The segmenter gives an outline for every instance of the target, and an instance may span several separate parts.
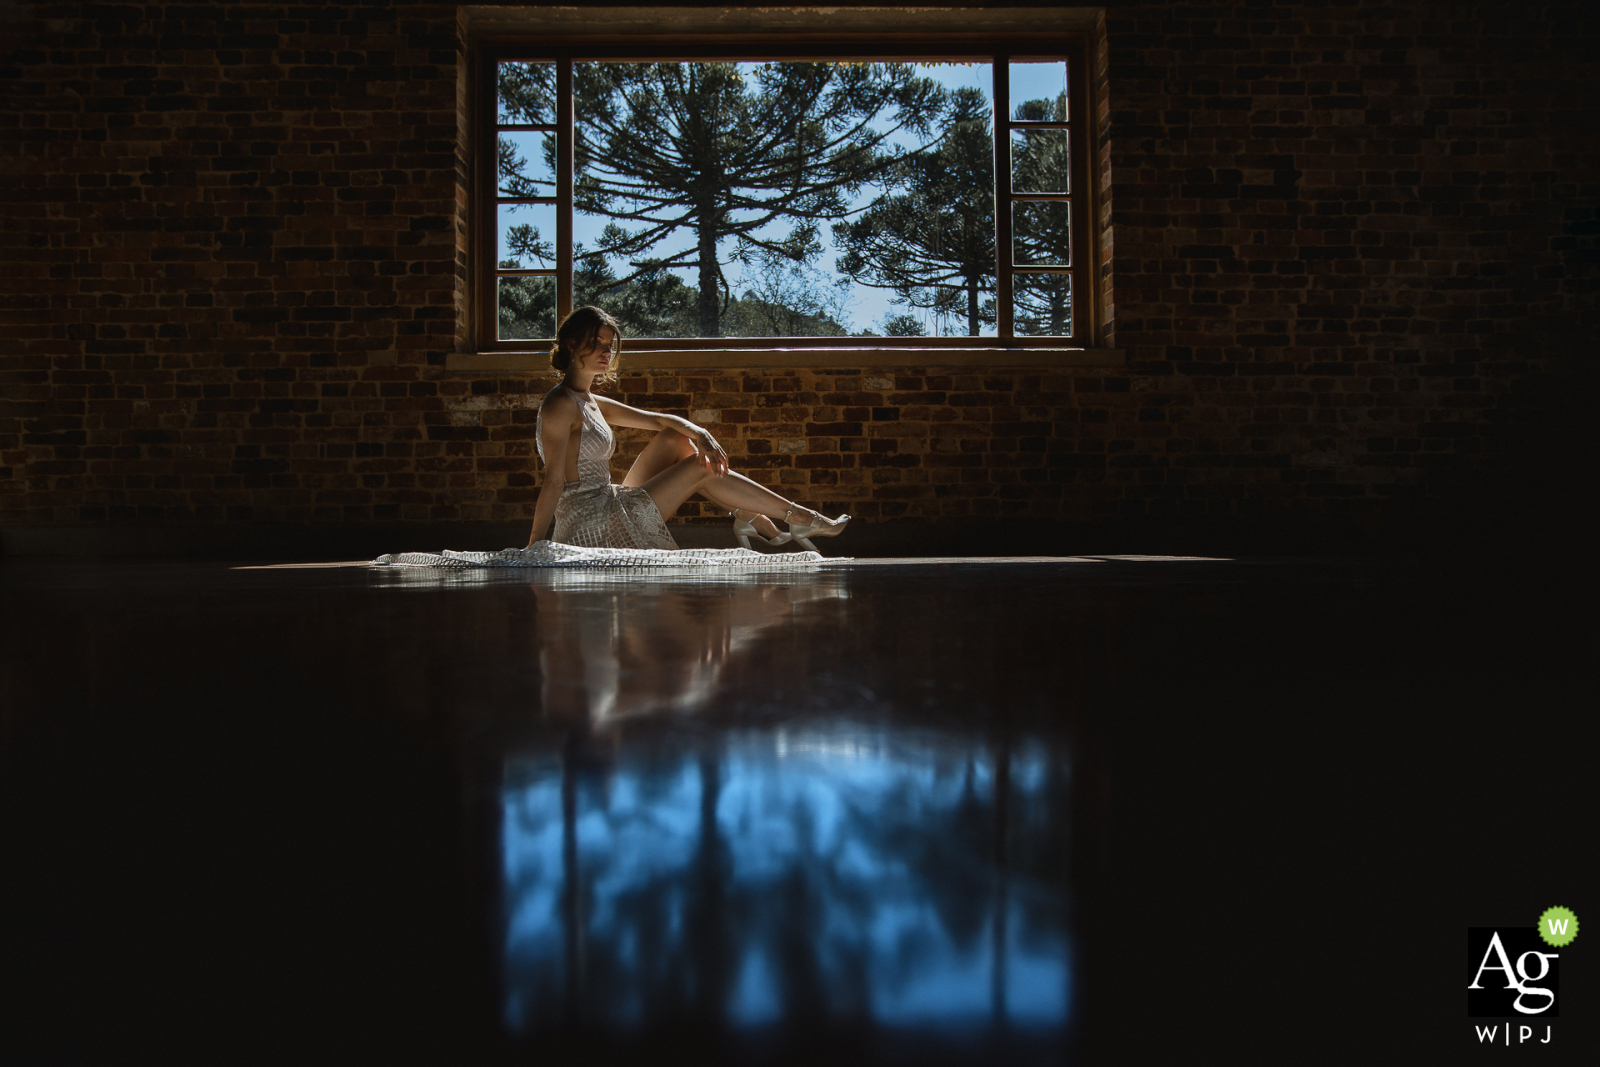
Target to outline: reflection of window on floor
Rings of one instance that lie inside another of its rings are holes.
[[[521,1034],[559,1025],[591,1024],[626,1030],[691,1016],[749,1028],[796,1019],[869,1020],[883,1026],[1055,1029],[1067,1024],[1072,993],[1066,894],[1067,774],[1064,756],[1036,743],[984,748],[943,743],[934,735],[839,727],[802,733],[754,732],[701,750],[621,749],[597,764],[569,751],[511,762],[503,794],[503,848],[508,921],[505,946],[507,1025]]]
[[[494,145],[494,164],[485,170],[481,277],[492,281],[492,298],[483,301],[479,330],[487,345],[552,337],[559,310],[594,302],[617,314],[632,336],[661,338],[904,337],[959,337],[1084,339],[1089,323],[1073,313],[1074,270],[1087,263],[1084,182],[1086,111],[1076,45],[1054,56],[1034,58],[965,57],[951,61],[913,57],[879,62],[631,62],[491,55],[485,122]],[[995,211],[997,160],[1004,211]]]

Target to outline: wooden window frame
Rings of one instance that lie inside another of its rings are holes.
[[[1087,34],[1060,30],[1029,35],[952,33],[889,35],[878,32],[823,34],[734,33],[714,36],[665,34],[629,37],[577,34],[554,37],[501,37],[482,40],[476,50],[475,130],[471,312],[478,353],[540,352],[549,345],[536,339],[498,340],[498,277],[517,274],[555,276],[557,322],[572,309],[573,143],[572,63],[591,61],[882,61],[977,62],[993,64],[997,331],[991,336],[634,338],[633,346],[660,352],[751,352],[793,349],[930,349],[995,350],[1092,348],[1097,334],[1097,289],[1093,240],[1092,131],[1094,112],[1089,96]],[[500,198],[495,152],[498,132],[498,63],[506,61],[550,61],[557,64],[556,197]],[[556,205],[556,268],[506,271],[498,267],[498,206],[508,199]],[[1071,264],[1057,267],[1012,264],[1012,203],[1019,201],[1057,200],[1070,202]],[[1010,151],[1013,128],[1067,128],[1070,154],[1069,193],[1012,192]],[[1007,62],[1060,59],[1067,64],[1069,112],[1065,123],[1015,123],[1011,118]],[[1072,276],[1072,335],[1014,336],[1013,277],[1017,273],[1064,273]]]

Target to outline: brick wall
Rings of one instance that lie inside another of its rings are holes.
[[[1129,379],[1088,368],[1048,373],[846,369],[807,371],[752,371],[626,375],[606,393],[634,406],[685,413],[713,431],[737,468],[799,502],[876,521],[910,518],[985,519],[1032,517],[1090,519],[1097,513],[1095,493],[1063,493],[1063,486],[1117,484],[1141,499],[1139,462],[1122,462],[1128,444],[1114,440],[1113,413],[1134,409]],[[533,471],[535,407],[550,381],[482,378],[444,400],[451,417],[476,443],[479,470],[497,477],[451,502],[457,510],[436,518],[509,520],[531,514],[539,483]],[[647,439],[643,431],[621,431],[616,466],[620,476]],[[708,503],[685,512],[725,521]]]
[[[1382,521],[1406,518],[1485,519],[1514,499],[1524,508],[1583,494],[1581,412],[1559,395],[1591,375],[1595,321],[1597,157],[1590,112],[1597,96],[1580,57],[1597,24],[1590,4],[1286,3],[1119,9],[1108,14],[1118,344],[1125,347],[1155,435],[1135,444],[1185,502],[1222,506],[1231,487],[1250,487],[1237,508]]]
[[[1326,2],[1177,6],[1111,3],[1092,47],[1100,91],[1100,293],[1116,305],[1108,342],[1127,351],[1127,370],[971,371],[865,368],[630,376],[616,394],[645,406],[703,413],[743,468],[804,500],[871,518],[1284,519],[1368,525],[1469,519],[1504,510],[1553,515],[1588,488],[1582,399],[1594,333],[1600,163],[1592,134],[1597,95],[1583,51],[1594,23],[1586,5]],[[5,177],[0,244],[0,523],[10,525],[508,520],[532,515],[531,406],[547,383],[448,372],[445,359],[465,338],[465,39],[457,7],[389,1],[355,5],[18,3],[8,7],[0,72],[0,151]]]

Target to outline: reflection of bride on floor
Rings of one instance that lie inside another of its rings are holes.
[[[589,570],[545,571],[532,582],[543,719],[501,763],[499,836],[504,880],[504,1018],[511,1033],[536,1045],[596,1034],[592,1060],[608,1062],[613,1038],[634,1049],[704,1031],[754,1042],[817,1040],[803,1062],[827,1062],[824,1047],[863,1028],[919,1027],[931,1017],[978,1063],[1055,1062],[1032,1053],[1055,1046],[1072,1009],[1073,968],[1064,879],[1067,753],[997,722],[968,723],[965,732],[933,727],[914,714],[897,723],[893,703],[875,704],[870,691],[816,702],[840,684],[829,676],[841,643],[802,636],[837,632],[846,616],[849,571],[796,568],[759,573],[632,574]]]
[[[812,574],[790,583],[779,572],[729,583],[603,579],[597,571],[562,571],[553,583],[534,586],[539,616],[538,633],[542,704],[547,717],[571,723],[599,726],[622,718],[660,712],[690,712],[702,707],[714,693],[725,668],[775,626],[789,622],[805,604],[846,595],[841,581]]]

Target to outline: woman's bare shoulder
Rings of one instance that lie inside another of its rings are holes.
[[[566,389],[558,387],[550,392],[542,399],[539,409],[540,415],[547,424],[570,423],[578,413],[577,401]]]

